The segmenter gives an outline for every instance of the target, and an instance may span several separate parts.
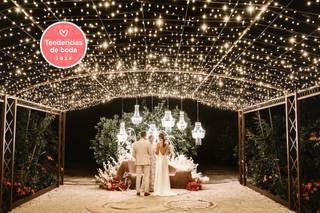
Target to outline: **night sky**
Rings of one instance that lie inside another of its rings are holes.
[[[86,168],[94,171],[96,167],[91,150],[89,150],[90,140],[94,138],[96,133],[95,125],[99,122],[100,117],[112,118],[116,114],[121,115],[121,99],[115,99],[110,102],[86,109],[78,111],[67,112],[66,150],[66,173],[69,169]],[[236,161],[233,155],[233,148],[237,141],[237,116],[236,112],[227,111],[215,109],[201,104],[199,104],[200,118],[203,127],[206,131],[206,135],[202,145],[198,149],[198,155],[197,159],[193,159],[202,166],[207,167],[220,165],[231,167],[236,167]],[[196,120],[196,102],[191,100],[184,100],[183,105],[183,110],[188,113],[188,114],[193,124]],[[135,99],[124,99],[124,112],[132,112],[135,104]],[[151,109],[151,97],[137,99],[139,103],[143,103]],[[169,99],[170,107],[172,110],[176,105],[180,106],[180,99]],[[224,134],[229,136],[227,142],[222,142],[218,139]],[[154,106],[162,100],[154,98]]]

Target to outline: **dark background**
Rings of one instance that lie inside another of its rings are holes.
[[[94,173],[96,166],[91,150],[89,148],[91,139],[93,139],[96,133],[95,125],[99,122],[100,117],[112,118],[116,114],[121,115],[121,99],[115,99],[110,102],[89,108],[77,111],[67,112],[66,148],[65,159],[66,172],[80,169],[90,171]],[[222,166],[235,168],[236,162],[233,149],[237,142],[237,114],[234,112],[216,109],[203,105],[199,103],[200,120],[204,129],[206,130],[206,135],[201,146],[198,147],[198,157],[194,160],[203,168]],[[189,116],[193,125],[197,118],[196,102],[192,100],[183,100],[183,109]],[[124,106],[124,112],[133,112],[136,99],[132,98],[123,100]],[[151,97],[147,97],[138,99],[140,105],[145,105],[151,109],[152,106]],[[171,109],[180,106],[180,99],[169,99],[169,105]],[[162,99],[153,98],[154,106]]]

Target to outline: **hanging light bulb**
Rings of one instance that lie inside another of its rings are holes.
[[[139,110],[139,106],[136,102],[134,113],[134,114],[131,118],[132,123],[135,125],[139,125],[142,121],[142,116],[141,118]]]
[[[175,125],[175,119],[173,118],[170,110],[166,110],[165,113],[165,114],[161,121],[162,121],[162,126],[167,130],[165,131],[171,132],[171,128]]]
[[[128,137],[128,135],[125,128],[125,122],[122,121],[120,124],[120,129],[118,134],[117,135],[118,142],[122,142],[121,143],[126,141]]]
[[[177,128],[181,131],[185,130],[187,128],[187,124],[184,118],[184,111],[180,111],[180,115],[179,120],[177,123]]]
[[[195,126],[193,130],[192,131],[192,136],[195,140],[196,145],[202,145],[202,140],[205,136],[205,131],[202,127],[201,122],[195,122]]]
[[[195,126],[193,130],[192,131],[192,136],[195,140],[195,144],[198,145],[202,145],[202,140],[205,136],[205,131],[202,127],[201,122],[199,122],[199,113],[198,100],[197,103],[197,122],[195,122]]]

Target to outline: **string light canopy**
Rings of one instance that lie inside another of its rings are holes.
[[[318,85],[320,75],[318,71],[320,60],[320,4],[318,0],[297,1],[293,0],[218,0],[156,0],[152,1],[98,0],[61,1],[57,0],[38,1],[24,0],[1,0],[0,8],[0,94],[8,94],[63,110],[81,109],[120,97],[152,96],[190,98],[214,107],[236,110],[278,97],[290,92]],[[88,52],[81,64],[69,69],[60,69],[50,66],[40,54],[39,41],[44,30],[51,24],[58,21],[70,21],[81,27],[86,34],[88,42]]]

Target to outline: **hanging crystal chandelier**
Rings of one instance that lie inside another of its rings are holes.
[[[195,126],[193,130],[192,131],[192,136],[195,140],[196,145],[202,145],[202,140],[205,136],[205,131],[202,127],[201,122],[195,122]]]
[[[184,111],[182,109],[182,97],[181,100],[181,109],[180,113],[179,120],[177,123],[177,127],[180,131],[184,131],[187,127],[188,124],[186,122],[184,116]]]
[[[177,128],[181,131],[185,130],[187,128],[187,124],[184,117],[184,111],[180,111],[180,115],[179,120],[177,123]]]
[[[117,135],[118,142],[122,143],[126,141],[128,137],[128,135],[125,128],[125,122],[122,121],[120,124],[120,129],[118,134]]]
[[[149,123],[149,128],[147,132],[148,136],[152,135],[153,136],[155,141],[156,141],[158,140],[159,132],[156,126],[156,124],[152,123],[150,125]]]
[[[162,125],[165,129],[167,132],[171,132],[172,127],[175,125],[175,119],[173,118],[170,110],[166,110],[165,113],[165,114],[161,121],[162,121]]]
[[[199,113],[198,100],[197,103],[197,122],[195,122],[195,126],[193,130],[192,131],[192,136],[195,140],[195,144],[198,145],[202,145],[202,140],[205,136],[205,131],[202,127],[201,122],[199,122]]]
[[[175,119],[174,119],[170,110],[169,109],[169,101],[167,98],[167,106],[168,110],[166,110],[164,116],[161,121],[162,122],[162,126],[164,127],[167,132],[171,132],[172,127],[174,127],[175,123]]]
[[[118,135],[117,133],[117,138],[118,142],[122,143],[126,141],[128,139],[128,135],[125,128],[125,123],[126,122],[122,121],[120,123],[120,129]],[[122,112],[121,117],[123,116],[123,99],[121,99]]]
[[[132,123],[135,125],[139,125],[142,121],[142,117],[140,115],[139,109],[139,105],[137,104],[133,107],[135,107],[134,114],[131,118]]]

